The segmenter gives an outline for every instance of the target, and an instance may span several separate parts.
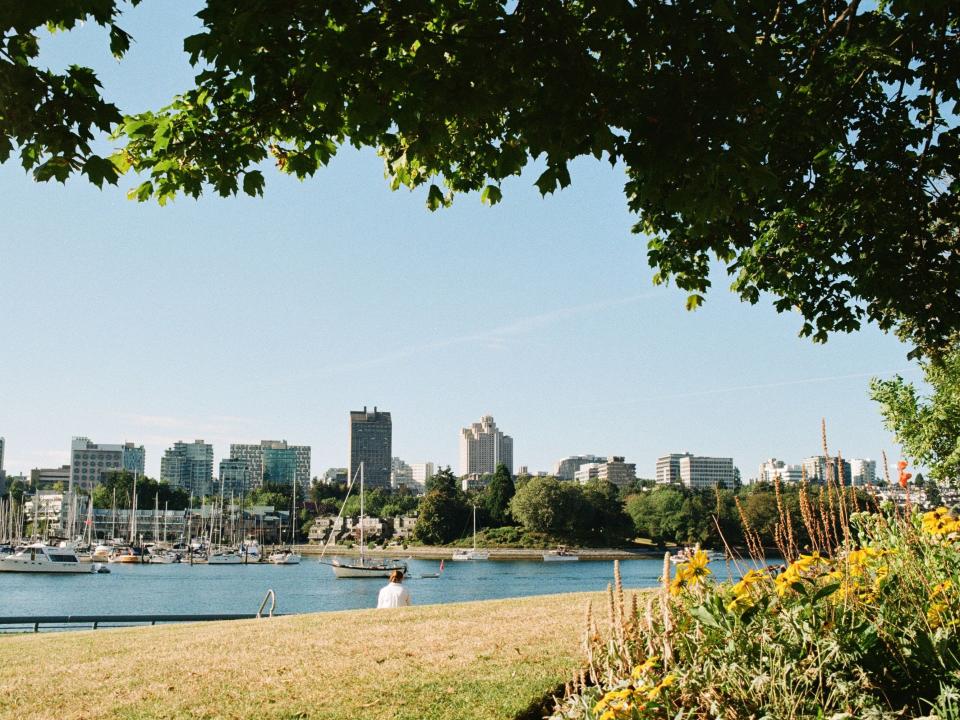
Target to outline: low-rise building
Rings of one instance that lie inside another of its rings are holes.
[[[671,453],[658,458],[656,465],[656,475],[655,479],[658,484],[678,484],[681,482],[680,471],[680,459],[693,456],[689,453]]]
[[[611,456],[606,462],[598,463],[588,463],[581,465],[574,475],[574,479],[581,484],[585,484],[594,478],[608,481],[619,487],[626,487],[632,484],[636,479],[636,465],[632,463],[626,463],[624,456]]]
[[[733,488],[735,477],[734,467],[732,458],[687,455],[679,459],[680,473],[680,483],[687,488],[695,489],[720,487]]]
[[[31,489],[66,490],[69,486],[71,469],[70,465],[64,465],[58,468],[35,468],[30,471],[30,485]]]

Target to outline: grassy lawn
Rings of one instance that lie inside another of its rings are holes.
[[[509,720],[568,678],[581,659],[580,642],[586,605],[593,597],[595,613],[607,607],[603,595],[576,594],[416,607],[385,611],[347,611],[260,620],[0,637],[0,718],[32,719],[275,718],[280,719]]]

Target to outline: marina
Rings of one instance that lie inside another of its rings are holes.
[[[276,612],[286,614],[369,608],[376,606],[377,594],[384,581],[335,577],[328,566],[306,556],[300,565],[276,565],[267,562],[246,565],[132,564],[111,565],[111,574],[51,575],[6,573],[0,575],[0,591],[4,600],[0,616],[71,615],[255,613],[268,590],[274,589],[277,599]],[[441,574],[439,561],[403,558],[410,571],[405,582],[416,605],[458,602],[584,591],[603,591],[613,579],[613,562],[582,559],[575,563],[554,563],[538,561],[496,561],[477,563],[447,563]],[[623,581],[628,590],[657,587],[663,568],[663,560],[640,559],[621,562]],[[725,562],[713,562],[708,566],[717,577],[726,579],[728,570]]]

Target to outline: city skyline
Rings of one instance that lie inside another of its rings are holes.
[[[137,446],[145,449],[140,458],[146,476],[163,480],[162,467],[171,450],[179,446],[201,444],[213,447],[211,468],[212,482],[219,483],[219,473],[214,469],[222,463],[235,460],[236,448],[268,446],[278,441],[234,442],[227,443],[227,451],[221,455],[216,452],[216,444],[197,440],[190,443],[180,440],[172,442],[160,452],[155,462],[158,471],[151,473],[151,459],[150,446],[130,438],[108,445],[98,444],[118,451],[123,446]],[[683,453],[663,453],[651,458],[627,455],[626,459],[638,467],[636,477],[660,481],[659,467],[662,461],[669,457],[680,458],[689,451],[685,449]],[[732,458],[734,468],[738,468],[744,482],[753,479],[763,479],[764,468],[772,459],[777,460],[773,453],[751,465],[740,462],[737,458],[721,452],[716,455]],[[77,441],[90,442],[86,436],[74,436],[71,440],[71,450],[66,453],[67,462],[60,464],[55,462],[14,470],[8,467],[1,468],[9,476],[30,476],[31,471],[42,469],[55,469],[62,466],[69,467],[71,455],[77,450]],[[344,466],[335,462],[322,460],[318,463],[313,456],[313,447],[308,442],[295,448],[307,452],[306,464],[311,467],[310,479],[317,478],[322,479],[325,471]],[[516,463],[515,468],[528,467],[531,473],[553,474],[560,463],[575,458],[592,458],[591,462],[605,462],[605,457],[590,455],[568,455],[557,458],[541,467],[525,463]],[[428,465],[438,469],[449,465],[458,476],[463,475],[459,466],[452,463],[438,462],[394,454],[390,460],[402,460],[410,464]],[[850,462],[872,462],[874,466],[870,474],[882,479],[883,473],[881,460],[866,458],[864,452],[860,457],[850,456],[848,461],[846,452],[842,451],[846,465]],[[788,459],[786,467],[781,463],[780,468],[798,467],[819,456],[820,449],[816,448],[799,457]],[[896,458],[888,457],[888,466],[892,475],[896,462]],[[461,427],[458,440],[462,450],[463,433],[465,429]],[[391,413],[374,409],[370,414],[376,412],[389,417]],[[793,477],[785,470],[783,474],[785,480]],[[352,418],[359,413],[355,411],[350,413]],[[349,465],[349,455],[344,465]],[[572,480],[573,476],[560,478]],[[812,469],[809,477],[815,477]],[[491,418],[488,414],[481,419]],[[768,467],[766,473],[773,473]],[[759,466],[760,470],[753,470]]]
[[[327,168],[305,183],[263,167],[271,175],[264,198],[180,198],[163,208],[126,199],[131,180],[99,190],[82,181],[34,183],[15,162],[0,166],[0,189],[9,207],[57,209],[52,212],[7,213],[0,224],[3,283],[0,330],[6,349],[0,364],[0,433],[7,438],[5,466],[11,474],[69,463],[69,438],[76,435],[146,445],[148,474],[158,478],[161,454],[175,442],[203,438],[215,446],[215,462],[227,456],[229,445],[282,436],[313,446],[314,468],[348,465],[349,449],[343,414],[351,408],[378,405],[394,413],[393,452],[408,462],[437,462],[457,468],[459,427],[489,412],[517,441],[514,463],[548,471],[558,459],[571,454],[619,455],[636,462],[638,474],[652,477],[656,456],[679,450],[732,458],[746,476],[769,456],[797,462],[820,449],[820,417],[826,417],[831,452],[895,461],[900,455],[867,392],[869,377],[899,373],[914,381],[921,376],[905,345],[873,326],[819,345],[798,336],[800,315],[774,312],[768,295],[751,307],[728,292],[729,279],[718,262],[702,309],[686,312],[686,294],[674,287],[653,287],[644,238],[629,234],[634,217],[623,202],[623,169],[583,158],[572,164],[573,185],[543,199],[533,184],[544,165],[534,161],[523,176],[503,182],[503,201],[489,209],[474,195],[459,197],[452,207],[431,214],[424,207],[425,192],[389,191],[377,153],[344,148]],[[192,81],[181,38],[198,30],[188,4],[159,8],[145,3],[125,14],[125,28],[138,38],[120,68],[93,26],[42,38],[44,57],[51,67],[78,60],[97,68],[120,104],[131,108],[159,106]]]

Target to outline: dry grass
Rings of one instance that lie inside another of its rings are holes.
[[[260,620],[0,637],[0,718],[73,720],[98,718],[280,718],[427,720],[509,720],[568,678],[582,657],[579,641],[584,611],[593,594],[573,594],[505,600],[417,607],[386,611],[367,610],[326,613]]]

